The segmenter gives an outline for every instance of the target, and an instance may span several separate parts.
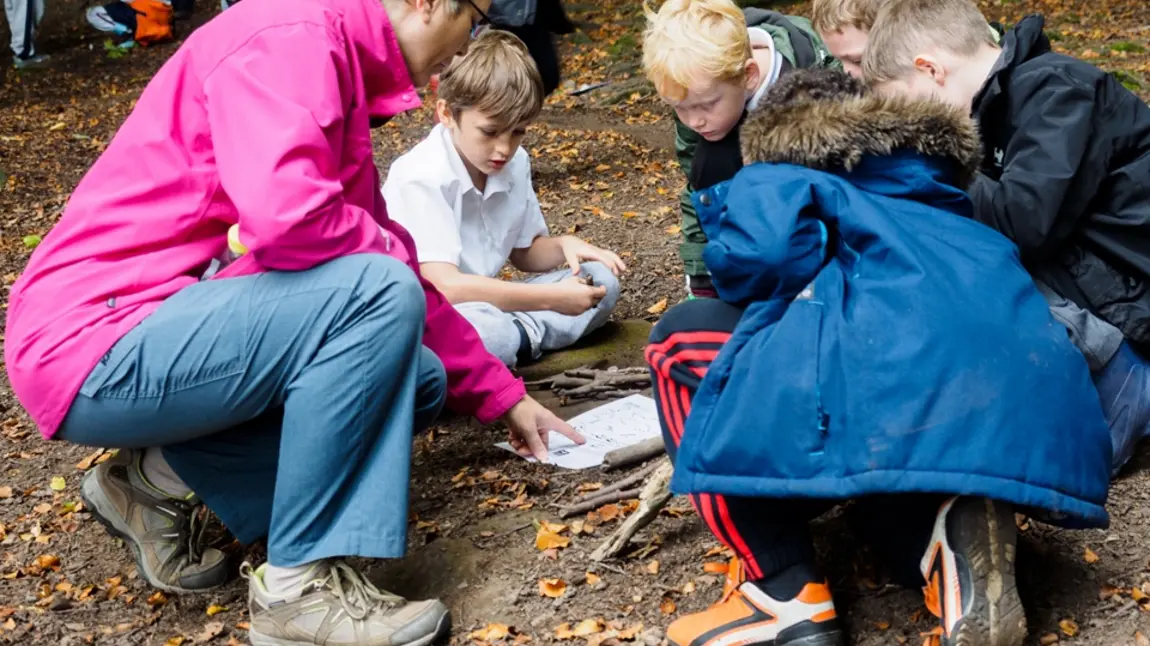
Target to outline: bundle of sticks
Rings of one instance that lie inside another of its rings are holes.
[[[624,368],[612,367],[602,370],[584,367],[571,369],[546,378],[526,383],[527,388],[533,390],[542,390],[549,389],[557,396],[568,399],[613,399],[635,394],[651,385],[649,370],[644,367],[632,367]]]

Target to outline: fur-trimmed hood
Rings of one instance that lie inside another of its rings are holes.
[[[787,163],[823,170],[850,170],[866,156],[886,156],[899,149],[912,149],[923,155],[945,158],[954,162],[956,175],[951,179],[953,185],[966,189],[973,180],[980,164],[982,152],[978,131],[973,121],[959,109],[938,102],[900,97],[886,97],[866,93],[856,81],[837,71],[803,71],[788,74],[770,90],[757,110],[748,116],[740,134],[742,156],[747,165],[757,162]]]

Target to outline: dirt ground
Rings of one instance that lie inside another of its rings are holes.
[[[455,612],[455,641],[557,641],[566,627],[594,646],[606,637],[654,646],[671,620],[715,601],[722,578],[713,565],[726,559],[683,499],[675,499],[654,525],[641,533],[628,557],[593,565],[587,556],[630,509],[626,502],[579,519],[562,534],[571,540],[567,548],[543,552],[535,547],[536,522],[559,520],[556,505],[577,499],[580,491],[622,476],[594,471],[569,472],[525,463],[492,446],[503,432],[457,419],[416,440],[412,486],[410,555],[402,561],[369,564],[380,585],[411,597],[443,597]],[[637,75],[636,60],[641,11],[638,0],[608,0],[568,5],[574,17],[594,24],[562,41],[566,81],[524,143],[532,153],[536,187],[554,233],[572,232],[621,251],[628,264],[619,318],[654,320],[664,300],[673,305],[683,294],[677,258],[677,193],[683,180],[673,161],[668,114]],[[138,578],[127,550],[92,521],[77,500],[81,472],[99,458],[92,450],[42,442],[4,380],[0,387],[0,642],[20,644],[119,644],[245,643],[245,588],[238,581],[210,594],[169,598],[155,594]],[[72,189],[127,115],[147,80],[178,45],[161,45],[112,58],[101,37],[85,29],[81,2],[50,0],[41,48],[56,58],[48,69],[14,73],[4,57],[0,98],[0,240],[4,297],[30,252],[26,237],[46,234]],[[1111,529],[1068,533],[1022,520],[1019,574],[1034,643],[1145,644],[1150,632],[1150,457],[1142,454],[1115,484],[1110,498]],[[1001,0],[982,3],[989,18],[1009,23],[1032,11],[1044,12],[1057,47],[1103,66],[1145,97],[1150,93],[1150,9],[1143,0]],[[855,644],[918,644],[933,626],[918,592],[893,587],[857,541],[839,512],[815,521],[814,536]],[[426,108],[396,119],[377,133],[377,159],[381,169],[426,133],[432,115]],[[568,95],[569,89],[605,80],[611,85],[577,96]],[[566,588],[559,599],[541,595],[541,578],[552,594]],[[201,6],[200,22],[213,12]],[[801,14],[803,4],[785,8]]]

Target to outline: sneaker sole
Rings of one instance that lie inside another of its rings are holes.
[[[433,633],[414,641],[391,644],[391,646],[426,646],[446,640],[450,635],[452,626],[450,612],[443,615]],[[315,646],[316,642],[312,641],[299,641],[274,637],[259,633],[252,629],[247,636],[251,646]]]
[[[118,521],[118,513],[114,512],[96,481],[96,471],[91,471],[82,479],[80,496],[85,506],[92,511],[92,517],[105,527],[106,531],[111,535],[122,540],[132,550],[139,573],[152,587],[175,594],[190,594],[208,591],[221,587],[226,581],[209,587],[193,589],[187,589],[160,582],[147,566],[136,542],[131,537],[131,530]]]
[[[958,621],[951,636],[942,635],[942,646],[1020,646],[1027,636],[1026,618],[1015,580],[1015,550],[1017,530],[1010,506],[999,505],[988,499],[961,498],[953,503],[947,515],[940,514],[935,526],[932,544],[941,543],[947,560],[953,557],[954,576],[970,587],[972,596],[968,609]],[[956,532],[947,532],[945,519],[952,514],[968,514],[977,522],[956,523]],[[945,599],[945,592],[940,591],[939,599]],[[945,601],[939,604],[945,608]]]

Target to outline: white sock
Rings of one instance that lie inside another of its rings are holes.
[[[153,487],[174,498],[183,499],[192,493],[190,488],[183,482],[165,460],[159,447],[150,447],[145,450],[141,463],[141,470],[144,477]]]
[[[288,567],[273,566],[269,561],[264,569],[262,580],[270,596],[281,598],[295,599],[300,596],[305,585],[319,576],[324,561],[317,561],[298,566]]]

